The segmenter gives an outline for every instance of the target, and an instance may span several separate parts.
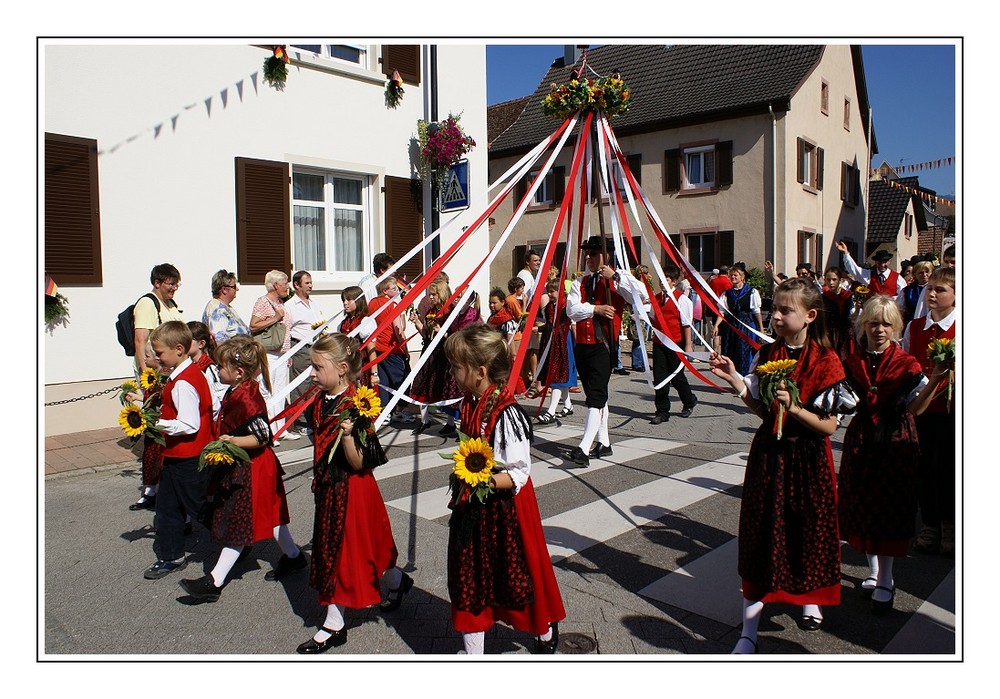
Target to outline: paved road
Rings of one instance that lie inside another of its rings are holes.
[[[743,467],[756,420],[731,397],[704,387],[695,387],[700,402],[693,416],[653,427],[647,421],[651,400],[646,384],[636,375],[613,378],[611,430],[615,455],[584,468],[560,459],[558,449],[577,443],[583,422],[582,396],[575,416],[536,430],[533,475],[549,547],[568,614],[557,658],[568,654],[630,658],[660,654],[724,658],[739,636],[740,598],[736,563],[736,535]],[[304,571],[278,584],[263,580],[280,555],[275,542],[258,543],[251,557],[238,565],[218,604],[189,605],[177,582],[180,577],[197,577],[213,564],[218,549],[199,525],[188,539],[190,553],[188,570],[157,581],[143,580],[142,571],[152,562],[151,513],[127,511],[139,482],[138,464],[130,463],[92,472],[48,478],[45,482],[43,655],[54,660],[81,654],[173,658],[209,655],[296,658],[294,648],[311,634],[324,615]],[[407,430],[387,429],[382,434],[390,462],[376,471],[388,507],[402,564],[417,582],[402,608],[388,616],[369,610],[348,611],[349,643],[322,656],[453,655],[462,647],[459,635],[450,628],[446,570],[448,464],[437,454],[453,447],[434,430],[414,438]],[[796,607],[768,605],[760,627],[762,657],[814,654],[856,658],[890,653],[897,659],[961,659],[961,648],[956,649],[954,560],[917,554],[897,563],[896,610],[884,617],[873,617],[853,587],[866,573],[863,556],[844,546],[842,605],[826,610],[824,629],[810,634],[796,628]],[[303,439],[280,446],[294,537],[307,544],[312,527],[311,446]],[[500,625],[487,635],[488,654],[527,654],[532,638]],[[833,440],[838,456],[842,429]]]

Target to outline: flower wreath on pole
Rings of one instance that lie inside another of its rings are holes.
[[[397,69],[393,71],[392,76],[387,82],[385,88],[385,103],[388,108],[396,109],[401,101],[404,94],[403,81]]]
[[[266,58],[263,64],[263,78],[266,83],[277,90],[281,91],[285,86],[288,74],[287,65],[290,61],[285,44],[272,47],[272,55]]]
[[[586,110],[602,111],[608,118],[628,111],[631,101],[631,91],[618,72],[597,79],[577,77],[575,71],[574,76],[567,84],[552,83],[550,92],[543,100],[542,109],[545,114],[562,120],[579,111]]]
[[[477,144],[466,134],[458,123],[462,114],[456,115],[450,114],[447,119],[437,122],[428,122],[418,119],[418,137],[420,148],[420,171],[423,176],[427,176],[432,169],[436,170],[439,181],[443,178],[445,173],[449,167],[456,163]]]

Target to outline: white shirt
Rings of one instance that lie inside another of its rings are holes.
[[[957,309],[953,309],[952,312],[939,321],[934,321],[929,314],[924,317],[924,329],[927,330],[933,325],[938,325],[944,331],[948,331],[955,321]],[[902,340],[902,346],[905,352],[910,353],[909,342],[909,332],[910,324],[908,324],[904,333]]]
[[[313,324],[323,320],[322,312],[315,300],[304,300],[296,293],[290,300],[286,301],[284,305],[289,327],[290,336],[294,342],[305,340],[311,337]]]
[[[574,323],[591,318],[594,314],[595,304],[582,301],[581,290],[581,283],[585,281],[592,284],[590,273],[573,281],[567,298],[566,309],[567,315]],[[631,303],[635,304],[635,298],[639,299],[642,304],[649,304],[649,299],[644,285],[625,270],[620,273],[620,280],[616,285],[615,292]]]
[[[196,434],[200,428],[200,399],[197,391],[189,382],[182,380],[173,380],[193,362],[189,356],[170,373],[168,381],[174,381],[171,391],[171,396],[177,411],[177,418],[170,420],[159,419],[157,425],[165,434],[173,436],[192,434]]]
[[[526,483],[530,475],[531,459],[529,441],[523,437],[519,439],[515,436],[511,420],[502,420],[501,423],[504,427],[504,433],[497,436],[495,442],[496,446],[494,454],[497,460],[503,462],[514,485],[515,496]],[[506,450],[500,448],[501,443],[507,445]]]
[[[759,313],[761,309],[761,298],[759,293],[755,288],[751,288],[750,293],[750,309],[752,313]],[[726,300],[726,294],[724,293],[719,296],[721,304],[720,305],[728,310],[728,306]]]
[[[878,274],[872,270],[868,270],[861,268],[849,253],[843,253],[845,267],[847,272],[851,274],[854,278],[863,280],[865,284],[869,284],[873,274]],[[903,291],[907,284],[902,275],[897,275],[897,284],[896,295]],[[887,268],[886,274],[887,276],[889,271]]]
[[[523,280],[525,284],[523,292],[526,298],[530,299],[532,294],[532,290],[534,286],[534,278],[532,273],[527,268],[523,268],[518,272],[517,277]]]

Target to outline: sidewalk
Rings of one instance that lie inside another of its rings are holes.
[[[45,478],[81,472],[96,472],[135,462],[141,456],[142,450],[141,440],[133,448],[118,426],[55,436],[45,437]]]

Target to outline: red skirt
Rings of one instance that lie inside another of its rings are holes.
[[[256,542],[274,537],[273,529],[279,525],[288,524],[290,520],[282,477],[284,473],[276,456],[271,448],[266,448],[264,452],[251,460],[251,481],[253,524],[253,536]]]
[[[525,557],[534,591],[534,602],[515,608],[509,608],[496,606],[488,607],[478,614],[473,614],[452,608],[452,619],[455,630],[464,633],[487,631],[497,620],[505,622],[516,629],[538,635],[546,634],[550,624],[564,619],[566,615],[544,536],[540,515],[532,483],[530,478],[514,498],[515,508],[522,535]]]

